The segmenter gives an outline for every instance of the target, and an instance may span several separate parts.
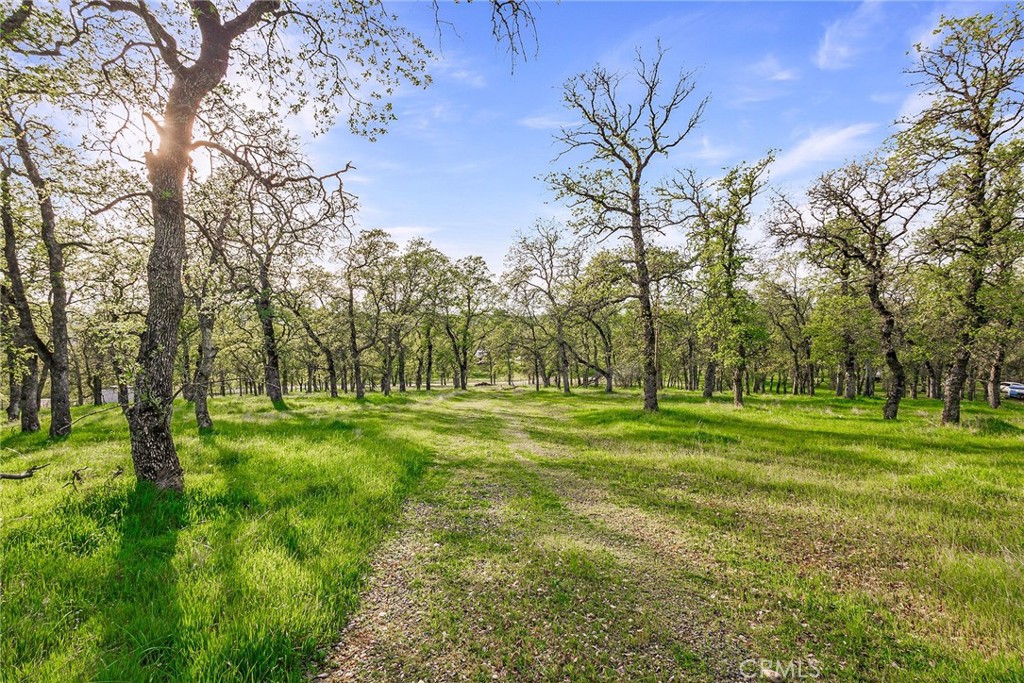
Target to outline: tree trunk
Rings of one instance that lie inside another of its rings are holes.
[[[194,375],[192,371],[189,344],[189,335],[181,333],[181,360],[183,385],[181,394],[183,399],[187,402],[193,402],[194,387],[193,383]]]
[[[76,405],[80,407],[84,405],[84,394],[83,375],[77,359],[77,355],[75,355],[73,364],[76,392]]]
[[[274,325],[274,313],[271,300],[272,291],[267,268],[261,264],[259,277],[260,290],[256,293],[255,303],[261,326],[262,334],[264,358],[264,376],[267,394],[275,406],[283,406],[283,389],[281,375],[280,355]]]
[[[853,353],[848,351],[844,357],[843,373],[844,395],[846,399],[852,400],[856,398],[857,383],[856,378],[856,359]]]
[[[96,406],[102,406],[104,402],[102,393],[103,389],[102,382],[102,377],[98,374],[94,374],[91,379],[91,383],[93,399],[93,404]]]
[[[971,353],[970,346],[962,343],[954,355],[952,363],[946,375],[943,399],[944,403],[941,418],[941,424],[960,424],[960,412],[963,389],[967,374],[967,368],[970,362]]]
[[[606,373],[605,374],[605,393],[613,393],[614,390],[613,385],[613,350],[609,339],[606,340],[604,349]]]
[[[406,367],[405,345],[399,340],[398,343],[398,351],[397,358],[398,370],[399,392],[404,394],[407,390]]]
[[[393,358],[391,342],[391,334],[389,333],[385,342],[383,351],[384,359],[384,365],[381,384],[381,390],[384,396],[389,396],[391,392],[391,378],[393,370]]]
[[[569,362],[568,358],[567,347],[564,337],[563,323],[559,319],[556,324],[556,339],[562,386],[562,393],[566,395],[570,394]]]
[[[41,410],[41,403],[44,390],[50,374],[49,365],[45,362],[43,362],[40,378],[37,384],[36,393],[34,397],[35,403],[37,410]]]
[[[5,353],[8,381],[8,403],[6,411],[8,421],[13,421],[19,418],[20,412],[20,379],[18,376],[13,349],[8,348]]]
[[[1000,407],[1001,403],[1000,384],[1002,380],[1002,365],[1005,359],[1005,350],[1001,347],[997,350],[997,354],[990,367],[988,381],[988,401],[991,408],[996,409]]]
[[[433,368],[433,348],[432,339],[428,332],[427,340],[426,355],[425,380],[425,387],[427,391],[431,391]]]
[[[631,229],[635,265],[637,272],[637,286],[642,326],[643,380],[643,408],[647,411],[657,411],[659,407],[658,402],[657,335],[651,300],[650,279],[646,256],[646,248],[641,228],[641,217],[639,213],[639,184],[635,182],[631,191],[634,210]]]
[[[8,168],[0,172],[0,218],[4,235],[3,249],[10,289],[5,285],[0,285],[0,307],[12,306],[18,317],[13,330],[14,344],[30,354],[22,373],[18,400],[21,416],[21,431],[26,432],[35,432],[39,430],[37,391],[39,386],[39,356],[49,356],[50,350],[38,336],[26,295],[16,248],[16,236],[12,211]]]
[[[49,434],[51,438],[61,438],[71,433],[72,425],[70,391],[70,346],[66,311],[67,299],[63,246],[56,238],[56,218],[47,182],[35,162],[28,138],[20,123],[11,116],[11,121],[16,145],[27,176],[35,191],[39,206],[40,224],[40,234],[47,253],[47,271],[50,287],[50,353],[43,357],[50,372],[51,406],[51,420]]]
[[[237,37],[254,26],[271,7],[240,14],[228,25],[214,12],[197,12],[194,19],[201,27],[202,44],[195,62],[185,69],[176,63],[177,57],[161,53],[173,76],[164,107],[157,152],[145,154],[151,193],[153,242],[147,265],[148,308],[138,356],[134,404],[126,411],[131,435],[131,450],[137,480],[153,483],[159,489],[183,489],[183,474],[172,439],[173,380],[177,335],[184,308],[184,296],[181,279],[185,249],[184,178],[191,166],[194,122],[203,100],[224,78],[229,67],[231,43]]]
[[[21,431],[25,433],[34,433],[39,431],[40,427],[38,412],[37,394],[39,382],[39,359],[37,355],[32,353],[25,362],[25,368],[21,378],[19,399],[21,416]]]
[[[716,362],[713,360],[709,360],[705,369],[703,390],[702,394],[705,399],[713,397],[716,379]]]
[[[743,369],[741,364],[737,364],[733,371],[733,389],[734,407],[743,407]]]
[[[201,432],[212,430],[213,424],[208,409],[208,398],[210,394],[210,385],[214,362],[218,349],[213,346],[212,339],[214,323],[214,314],[199,312],[198,316],[200,339],[197,367],[193,384],[193,396],[196,419],[198,428]]]

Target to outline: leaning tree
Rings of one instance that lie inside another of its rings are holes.
[[[912,230],[931,201],[930,185],[918,174],[912,173],[900,159],[891,155],[880,154],[821,175],[808,191],[806,205],[801,205],[783,196],[776,197],[774,215],[767,228],[780,245],[801,244],[818,267],[837,268],[843,277],[859,276],[861,286],[879,319],[882,350],[892,378],[883,411],[883,419],[895,419],[905,390],[906,373],[898,351],[903,332],[893,292],[897,277],[909,267]]]

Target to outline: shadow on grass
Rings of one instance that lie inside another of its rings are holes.
[[[180,530],[187,524],[189,501],[186,494],[158,491],[149,483],[140,483],[126,494],[101,501],[98,512],[117,515],[120,544],[109,573],[101,607],[103,628],[102,663],[97,678],[101,680],[128,680],[141,671],[149,671],[170,677],[177,657],[180,614],[178,603],[177,578],[173,565]]]

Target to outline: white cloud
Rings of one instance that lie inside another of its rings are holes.
[[[484,88],[487,84],[487,80],[483,73],[473,67],[468,59],[454,55],[445,55],[436,59],[430,66],[430,70],[438,78],[448,79],[473,88]]]
[[[769,54],[764,58],[750,66],[750,73],[757,78],[764,79],[771,81],[792,81],[799,79],[799,74],[796,69],[788,68],[784,68],[779,60],[773,54]]]
[[[782,177],[816,164],[841,161],[864,150],[866,146],[864,138],[879,127],[874,123],[859,123],[840,128],[827,128],[814,131],[790,150],[780,155],[771,170],[774,177]]]
[[[874,92],[869,95],[869,101],[876,104],[892,104],[900,100],[901,95],[897,92]]]
[[[540,114],[542,115],[527,117],[517,121],[518,125],[534,129],[556,129],[574,125],[576,122],[570,120],[563,115]]]
[[[467,69],[458,69],[448,72],[449,77],[456,81],[460,82],[475,88],[482,88],[486,86],[487,82],[485,77],[481,73]]]
[[[733,146],[725,144],[715,144],[705,135],[700,137],[700,144],[698,149],[691,153],[691,156],[696,159],[713,163],[720,162],[735,156],[738,150]]]
[[[818,68],[825,70],[837,70],[851,66],[855,57],[863,51],[866,42],[872,37],[873,29],[879,24],[882,17],[881,4],[879,0],[864,0],[853,13],[837,20],[826,27],[813,61]]]

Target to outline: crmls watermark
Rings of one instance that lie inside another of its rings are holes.
[[[819,663],[812,657],[807,660],[799,660],[781,661],[766,659],[747,659],[740,663],[739,672],[743,679],[752,680],[757,678],[770,681],[783,681],[820,678],[822,673]]]

